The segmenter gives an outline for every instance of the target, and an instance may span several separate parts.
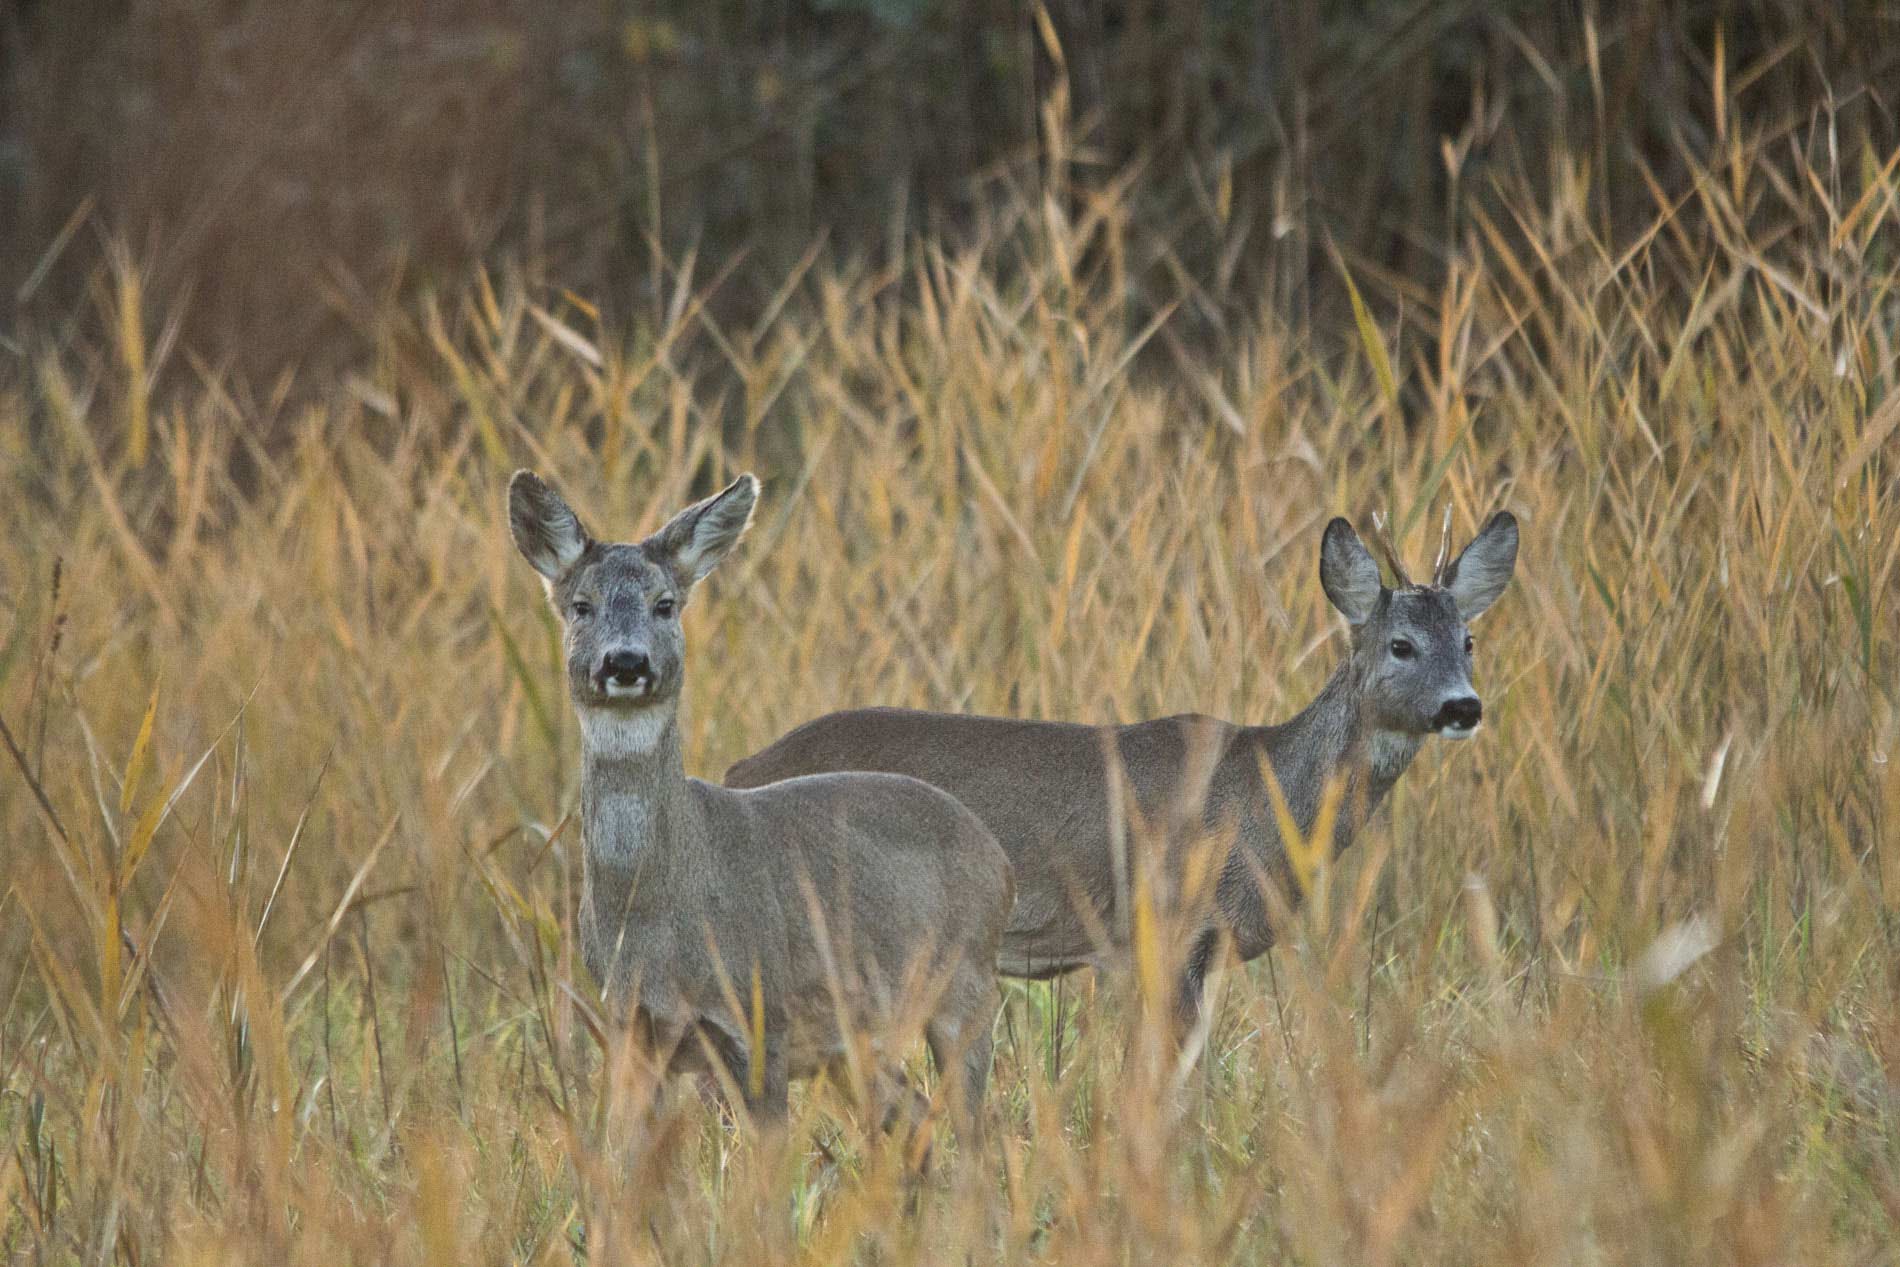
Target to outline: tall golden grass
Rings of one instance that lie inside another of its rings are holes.
[[[382,311],[379,356],[334,381],[241,385],[175,348],[128,255],[100,275],[98,342],[57,330],[23,344],[0,396],[4,912],[0,925],[0,1255],[26,1262],[1204,1263],[1884,1262],[1900,1233],[1900,723],[1895,694],[1900,156],[1848,154],[1812,167],[1780,135],[1732,139],[1633,241],[1596,237],[1587,162],[1509,225],[1479,218],[1433,294],[1354,262],[1360,320],[1339,330],[1261,322],[1193,342],[1128,320],[1127,232],[1111,187],[1081,221],[1027,199],[969,243],[916,242],[901,273],[810,263],[750,329],[720,328],[697,303],[709,279],[681,266],[661,321],[604,329],[583,300],[488,274],[433,305]],[[782,1143],[763,1143],[687,1087],[658,1098],[603,1044],[574,944],[576,737],[560,692],[555,628],[502,523],[503,480],[524,463],[556,477],[598,526],[629,536],[739,468],[765,477],[759,526],[688,616],[687,765],[705,777],[820,711],[874,702],[1106,721],[1193,710],[1251,722],[1287,716],[1317,689],[1344,642],[1313,573],[1324,518],[1383,509],[1414,558],[1427,558],[1444,507],[1465,532],[1493,505],[1517,510],[1527,529],[1516,584],[1478,629],[1488,727],[1475,744],[1428,747],[1362,844],[1315,877],[1313,898],[1268,959],[1220,973],[1216,1019],[1183,1060],[1154,1040],[1137,984],[1113,979],[1008,986],[985,1148],[944,1147],[921,1188],[834,1087],[806,1088]],[[153,394],[162,368],[194,385]]]

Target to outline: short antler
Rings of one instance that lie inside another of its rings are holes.
[[[1439,550],[1433,567],[1432,582],[1433,587],[1443,586],[1446,579],[1446,573],[1451,557],[1451,540],[1452,510],[1449,503],[1445,509]]]
[[[1403,565],[1399,554],[1388,532],[1388,522],[1386,516],[1378,511],[1372,514],[1375,542],[1394,578],[1395,588],[1411,588],[1415,585]]]

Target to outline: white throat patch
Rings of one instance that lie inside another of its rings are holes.
[[[1421,737],[1394,731],[1376,730],[1371,733],[1367,747],[1367,760],[1371,775],[1375,780],[1390,782],[1397,779],[1411,762],[1421,744]]]
[[[638,709],[580,707],[577,711],[585,749],[599,758],[620,759],[645,755],[654,750],[672,719],[672,710],[651,707]]]

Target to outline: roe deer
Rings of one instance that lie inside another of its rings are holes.
[[[876,708],[833,713],[803,725],[727,771],[728,786],[753,787],[818,771],[873,770],[910,774],[946,790],[977,814],[1008,852],[1016,869],[1017,901],[1003,943],[1002,972],[1037,979],[1126,955],[1130,938],[1125,798],[1143,823],[1160,825],[1160,853],[1150,857],[1176,892],[1194,889],[1189,863],[1195,848],[1212,845],[1211,900],[1183,902],[1176,1019],[1186,1025],[1197,1015],[1206,971],[1224,934],[1243,960],[1262,954],[1274,940],[1263,883],[1269,875],[1299,901],[1261,763],[1267,762],[1302,835],[1312,829],[1330,780],[1344,786],[1331,846],[1343,850],[1431,734],[1467,738],[1478,729],[1482,706],[1470,682],[1472,644],[1467,624],[1500,597],[1514,570],[1519,534],[1514,516],[1500,510],[1456,559],[1449,562],[1449,518],[1430,585],[1413,585],[1383,540],[1398,585],[1386,589],[1378,566],[1346,519],[1333,519],[1324,531],[1318,564],[1322,588],[1351,629],[1351,650],[1311,705],[1282,725],[1238,726],[1195,714],[1109,727]]]
[[[852,1031],[877,1036],[903,1011],[918,1019],[947,1085],[959,1128],[978,1131],[998,995],[994,969],[1014,887],[1008,859],[983,823],[952,797],[914,778],[885,773],[821,774],[739,792],[685,777],[677,722],[685,658],[681,615],[690,593],[740,539],[752,517],[759,483],[747,474],[713,497],[688,507],[643,542],[622,544],[596,542],[564,500],[535,474],[521,470],[508,486],[514,544],[540,575],[564,629],[567,687],[583,733],[581,945],[613,1017],[637,1024],[668,1070],[725,1067],[761,1119],[782,1119],[789,1080],[842,1062]]]

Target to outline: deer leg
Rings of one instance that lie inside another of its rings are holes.
[[[748,1113],[756,1123],[770,1126],[783,1121],[788,1112],[788,1062],[781,1043],[769,1033],[762,1053],[754,1049],[740,1037],[717,1026],[702,1023],[690,1041],[700,1044],[702,1055],[715,1064],[703,1065],[707,1077],[716,1069],[722,1069],[737,1089]]]
[[[992,1056],[992,1026],[998,999],[993,977],[979,973],[973,979],[952,988],[967,1001],[962,1007],[948,1006],[926,1025],[926,1040],[950,1094],[952,1118],[964,1149],[972,1151],[981,1148],[984,1122],[982,1112]]]
[[[762,1052],[749,1048],[746,1061],[744,1086],[748,1110],[758,1122],[775,1127],[783,1123],[788,1114],[788,1059],[781,1042],[768,1034]]]
[[[879,1115],[879,1135],[895,1138],[901,1143],[906,1164],[917,1175],[928,1174],[931,1161],[930,1100],[905,1073],[901,1066],[881,1067],[874,1075],[872,1092],[881,1107]]]
[[[879,1131],[889,1135],[907,1122],[914,1126],[927,1118],[930,1106],[929,1099],[897,1065],[880,1069],[877,1075],[877,1097],[882,1106],[879,1118]]]
[[[1183,1040],[1199,1021],[1205,1002],[1205,980],[1220,942],[1220,929],[1207,929],[1196,938],[1188,955],[1178,985],[1175,1010],[1177,1040]]]

